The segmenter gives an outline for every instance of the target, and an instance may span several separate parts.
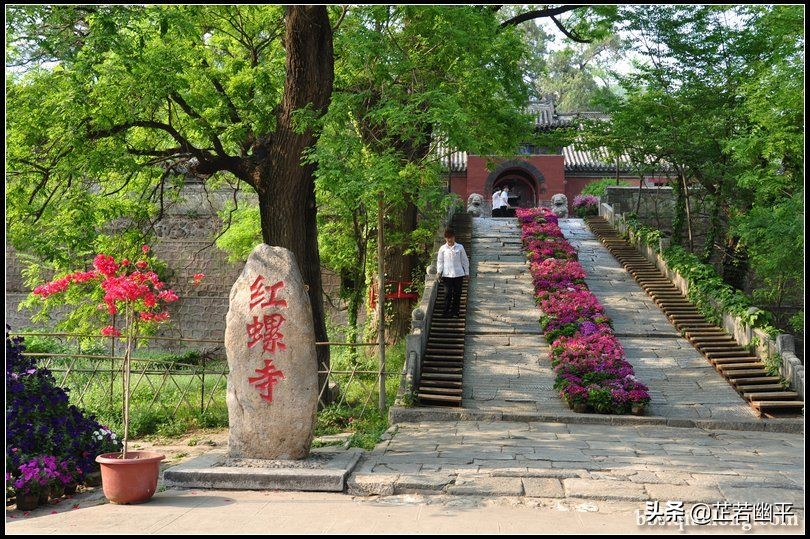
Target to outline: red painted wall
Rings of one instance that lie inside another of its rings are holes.
[[[469,156],[466,183],[460,179],[456,182],[451,178],[452,191],[463,197],[465,201],[470,194],[475,193],[482,194],[489,203],[492,193],[485,190],[487,178],[497,166],[505,161],[514,160],[508,158],[492,156]],[[518,160],[527,162],[541,172],[543,176],[539,186],[540,191],[546,190],[539,195],[539,199],[550,199],[553,194],[563,192],[564,186],[564,158],[560,155],[541,155],[539,156],[526,156]],[[489,162],[491,167],[486,167]]]
[[[477,193],[483,195],[488,204],[491,200],[492,192],[485,190],[487,178],[501,163],[511,160],[525,161],[540,171],[543,176],[539,186],[539,200],[550,200],[554,194],[563,193],[568,198],[570,211],[575,196],[579,195],[585,186],[604,177],[614,177],[614,174],[607,173],[603,175],[581,176],[569,174],[566,178],[563,155],[553,155],[523,156],[519,159],[493,156],[470,156],[468,158],[468,167],[466,172],[455,172],[451,174],[450,179],[451,192],[457,194],[466,202],[470,194]],[[628,181],[632,185],[638,185],[638,177],[627,177],[623,173],[619,179]],[[500,174],[507,174],[509,169],[504,169]],[[525,169],[518,169],[524,174],[529,171]]]

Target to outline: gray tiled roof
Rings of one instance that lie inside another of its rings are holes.
[[[542,131],[571,126],[578,126],[579,120],[590,119],[609,120],[609,116],[599,112],[583,112],[557,113],[553,97],[545,96],[539,100],[531,101],[525,110],[534,116],[535,129]],[[571,173],[582,172],[609,173],[615,173],[617,164],[615,159],[611,158],[606,148],[600,148],[596,150],[583,149],[574,144],[563,148],[562,153],[565,165],[565,171]],[[445,144],[439,143],[437,149],[443,166],[453,172],[462,172],[467,170],[468,153],[448,148]],[[619,158],[618,168],[620,172],[630,172],[629,159],[624,155]],[[523,155],[519,158],[524,158],[529,156]]]

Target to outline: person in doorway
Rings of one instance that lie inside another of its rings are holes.
[[[502,192],[502,188],[498,188],[492,195],[492,213],[493,217],[498,216],[500,208],[503,207]]]
[[[508,199],[509,195],[509,187],[508,185],[503,187],[501,191],[501,207],[505,208],[509,208],[510,207]]]
[[[446,228],[444,235],[446,244],[439,247],[437,265],[437,273],[446,290],[445,302],[443,316],[452,316],[458,318],[460,314],[460,300],[463,280],[465,276],[469,276],[469,261],[464,248],[461,244],[455,242],[455,231],[451,228]]]

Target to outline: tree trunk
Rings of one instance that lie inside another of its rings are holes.
[[[684,218],[685,220],[685,197],[683,191],[682,172],[678,171],[676,181],[672,184],[673,192],[675,197],[674,212],[672,222],[672,235],[671,240],[673,245],[682,245]]]
[[[262,142],[266,158],[258,157],[254,181],[258,193],[263,241],[270,245],[285,247],[294,253],[304,281],[307,286],[312,309],[316,340],[327,342],[317,234],[315,185],[314,179],[315,165],[301,165],[303,152],[317,142],[317,135],[311,127],[302,131],[293,125],[293,113],[308,106],[319,116],[326,112],[330,102],[334,77],[334,61],[332,31],[325,6],[296,6],[287,6],[285,35],[286,59],[286,77],[283,97],[276,130]],[[329,364],[329,347],[317,347],[318,370],[326,370]],[[326,377],[320,374],[319,383],[322,388],[326,382]]]
[[[737,289],[741,290],[745,290],[746,278],[749,268],[747,254],[744,247],[739,244],[740,237],[733,236],[729,238],[726,244],[722,260],[723,278],[724,282]]]
[[[708,228],[701,258],[704,263],[711,263],[715,243],[722,232],[721,219],[722,202],[720,194],[721,194],[722,185],[719,185],[715,195],[711,195],[712,206]],[[733,256],[733,250],[736,249],[737,239],[729,238],[728,246],[732,247],[732,258]]]
[[[411,280],[414,268],[418,262],[418,257],[414,255],[405,255],[404,251],[409,247],[411,234],[417,227],[417,207],[407,195],[404,206],[394,208],[386,216],[386,242],[391,239],[385,250],[385,263],[386,281],[395,291],[398,282]],[[413,306],[411,300],[403,299],[391,300],[390,317],[387,321],[386,334],[386,342],[393,343],[407,335],[410,329],[411,313]],[[384,298],[381,293],[380,299]]]

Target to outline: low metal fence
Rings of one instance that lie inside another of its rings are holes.
[[[137,340],[165,341],[175,349],[179,343],[186,349],[179,353],[160,353],[136,350],[131,359],[131,392],[134,411],[150,412],[159,406],[175,416],[182,407],[206,415],[216,403],[224,407],[228,368],[223,341],[218,340],[141,336]],[[71,403],[91,410],[119,405],[123,394],[123,355],[116,352],[116,337],[73,333],[15,332],[11,336],[48,339],[47,347],[40,344],[33,349],[55,347],[56,351],[24,351],[25,356],[37,358],[38,365],[50,369],[59,386],[70,390]],[[361,415],[379,392],[379,380],[391,375],[398,377],[400,372],[383,372],[358,364],[336,369],[333,363],[328,369],[319,371],[319,378],[326,380],[319,393],[320,408],[327,404],[362,406]],[[377,347],[378,343],[353,343],[319,342],[315,346],[366,348]]]

